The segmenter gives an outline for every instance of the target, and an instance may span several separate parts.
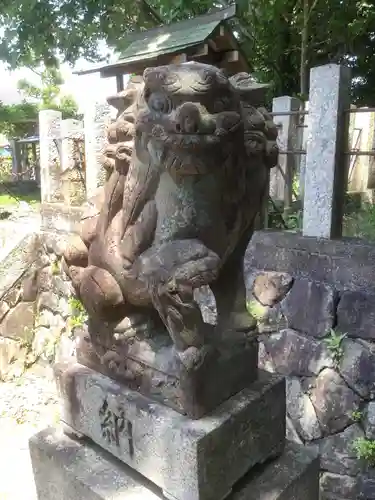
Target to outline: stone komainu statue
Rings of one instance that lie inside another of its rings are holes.
[[[150,338],[160,327],[168,330],[179,359],[186,369],[194,371],[203,361],[215,344],[215,339],[231,332],[247,332],[251,326],[251,319],[246,310],[246,297],[243,276],[243,257],[267,189],[269,170],[277,161],[276,128],[266,111],[252,106],[254,91],[247,75],[241,74],[229,79],[220,69],[200,63],[188,63],[146,69],[142,85],[130,83],[127,89],[108,101],[118,109],[118,118],[108,129],[109,146],[105,152],[103,163],[110,173],[97,207],[97,213],[83,220],[81,235],[73,238],[65,253],[65,268],[90,317],[89,332],[92,347],[102,358],[128,344],[130,337],[145,331]],[[196,289],[208,284],[215,296],[218,319],[215,326],[204,323],[199,306],[194,298]]]

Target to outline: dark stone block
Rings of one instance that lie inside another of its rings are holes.
[[[341,432],[318,441],[321,463],[321,468],[326,471],[336,474],[355,476],[363,471],[363,465],[361,461],[357,459],[356,452],[353,446],[353,443],[356,439],[364,437],[364,432],[358,424],[353,424]]]
[[[359,396],[348,387],[343,379],[339,376],[335,370],[327,368],[322,371],[316,379],[313,387],[311,390],[311,400],[313,404],[320,424],[325,434],[331,434],[343,430],[352,420],[353,412],[358,411],[361,400]]]
[[[308,395],[304,392],[300,378],[289,378],[288,376],[286,383],[287,413],[297,433],[306,441],[311,441],[322,437],[322,431],[313,405]]]
[[[339,297],[332,287],[323,284],[315,283],[307,279],[296,279],[290,291],[281,304],[281,307],[290,327],[316,337],[324,337],[334,325],[335,319],[336,305]]]
[[[245,258],[245,270],[254,269],[289,273],[294,277],[300,277],[334,286],[340,291],[348,290],[357,291],[364,290],[369,293],[375,294],[375,246],[360,240],[347,239],[333,240],[319,239],[311,237],[306,237],[293,233],[274,231],[261,231],[254,233],[247,250]]]
[[[351,476],[324,472],[321,476],[320,484],[323,497],[323,499],[336,498],[348,500],[359,500],[361,491],[360,486],[360,478],[357,476]]]
[[[304,444],[302,440],[298,434],[292,421],[287,414],[286,419],[286,440],[297,444],[302,445]]]
[[[352,341],[345,338],[341,344],[343,350],[343,354],[339,369],[341,375],[348,385],[351,388],[362,397],[367,399],[375,397],[375,355],[373,351],[373,346],[363,341]]]
[[[337,315],[337,327],[340,332],[348,334],[353,337],[360,337],[366,339],[375,339],[375,295],[370,295],[360,292],[354,292],[348,291],[343,294],[338,306]]]
[[[261,339],[265,349],[271,358],[275,371],[284,375],[309,376],[318,374],[323,368],[332,366],[332,359],[324,343],[303,335],[291,329],[286,329],[277,333],[269,335],[263,335]]]

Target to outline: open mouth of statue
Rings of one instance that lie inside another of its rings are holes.
[[[160,125],[155,125],[152,129],[151,135],[154,140],[161,141],[166,145],[191,148],[204,146],[208,147],[217,145],[220,141],[222,137],[234,131],[238,128],[238,124],[237,124],[228,129],[220,128],[219,127],[213,132],[198,131],[194,133],[188,133],[181,131],[167,131]]]

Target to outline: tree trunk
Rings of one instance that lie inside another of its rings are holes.
[[[301,34],[301,45],[300,68],[300,93],[303,101],[306,99],[308,91],[307,78],[307,54],[308,42],[309,8],[309,0],[303,0],[303,24]]]

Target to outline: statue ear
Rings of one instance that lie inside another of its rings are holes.
[[[118,94],[108,97],[107,100],[108,104],[112,106],[120,112],[123,112],[127,108],[135,101],[137,93],[137,89],[133,87],[126,89]]]
[[[143,78],[144,80],[153,72],[155,68],[153,67],[149,67],[145,69],[143,73]]]
[[[245,103],[256,108],[257,107],[264,105],[266,97],[266,93],[270,85],[256,82],[254,78],[250,74],[246,73],[238,73],[229,79],[236,93],[240,96],[240,100]]]

